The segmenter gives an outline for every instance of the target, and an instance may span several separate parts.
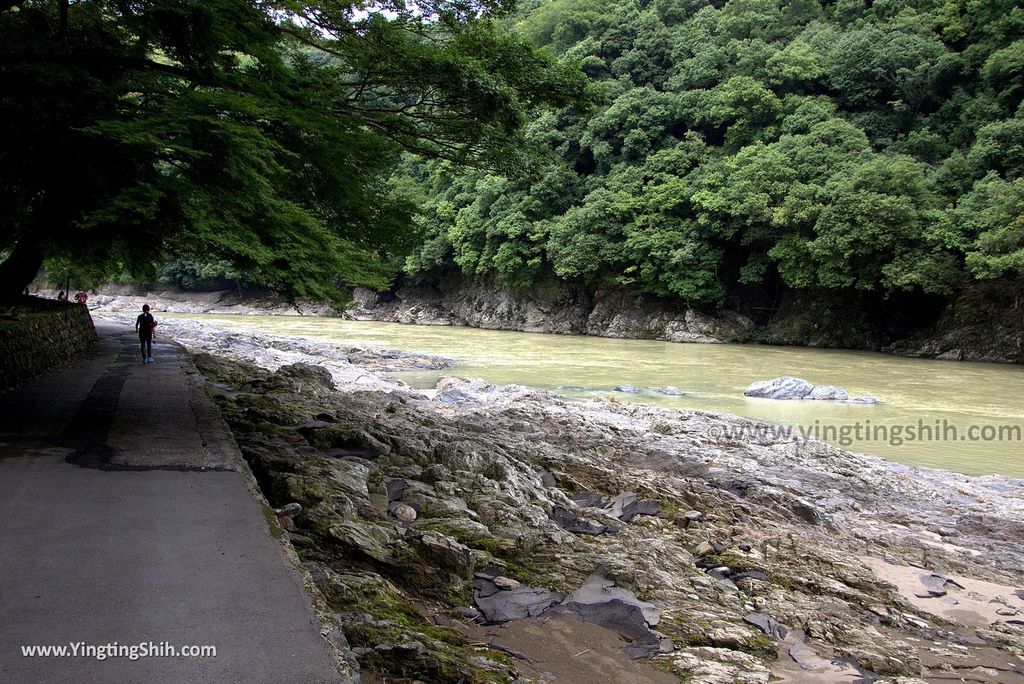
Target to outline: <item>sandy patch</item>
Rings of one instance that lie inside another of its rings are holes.
[[[860,673],[850,665],[845,663],[834,663],[816,654],[813,646],[806,646],[813,654],[805,654],[801,657],[806,665],[813,666],[813,669],[806,669],[798,664],[790,654],[790,650],[797,641],[790,637],[779,641],[778,660],[772,667],[773,682],[789,684],[821,684],[825,682],[832,684],[856,684],[862,681]]]
[[[900,594],[919,610],[967,627],[984,627],[1011,619],[1024,621],[1024,591],[1017,587],[958,576],[950,576],[962,589],[951,583],[946,586],[948,594],[940,597],[922,598],[917,595],[928,592],[920,577],[929,573],[921,568],[892,564],[877,557],[861,557],[861,561],[870,568],[879,578],[896,586]]]
[[[918,646],[922,667],[922,678],[927,682],[937,684],[953,681],[977,682],[984,684],[1024,684],[1024,662],[992,646],[966,646],[934,643],[909,640]]]
[[[472,642],[488,643],[492,640],[527,657],[528,661],[517,659],[516,666],[524,676],[543,682],[563,682],[567,684],[593,684],[597,682],[628,682],[632,684],[678,684],[678,678],[660,670],[644,660],[633,660],[624,649],[627,644],[618,634],[602,627],[566,617],[557,617],[548,619],[526,619],[493,626],[473,626],[470,631],[470,638]]]

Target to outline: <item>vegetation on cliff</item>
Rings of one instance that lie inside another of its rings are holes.
[[[528,138],[545,159],[521,175],[464,172],[445,162],[410,161],[401,180],[422,190],[424,243],[407,262],[407,273],[424,281],[455,270],[472,278],[496,277],[508,285],[526,285],[552,273],[565,281],[624,285],[632,290],[707,305],[720,304],[737,288],[805,288],[843,292],[955,294],[977,279],[1018,278],[1024,267],[1024,10],[1012,0],[971,3],[954,0],[885,1],[743,0],[692,2],[677,0],[556,0],[524,4],[516,25],[541,46],[580,64],[604,95],[604,106],[587,114],[569,108],[541,115],[528,128]]]

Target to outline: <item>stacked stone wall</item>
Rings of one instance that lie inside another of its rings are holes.
[[[8,388],[51,369],[62,366],[81,356],[98,338],[88,308],[79,304],[51,302],[37,300],[29,305],[16,307],[9,313],[0,318],[0,389]]]

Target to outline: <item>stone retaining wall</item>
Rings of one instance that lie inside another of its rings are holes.
[[[98,339],[91,316],[87,308],[78,304],[50,302],[33,298],[30,304],[15,307],[11,313],[0,319],[0,390],[10,387],[53,368],[65,365],[82,354]]]

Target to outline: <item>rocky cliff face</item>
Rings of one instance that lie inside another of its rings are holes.
[[[356,320],[371,320],[430,325],[463,325],[480,328],[621,338],[710,343],[724,341],[752,324],[747,318],[729,311],[713,315],[616,290],[602,289],[592,292],[584,287],[553,283],[515,290],[484,284],[450,280],[433,287],[401,289],[395,295],[385,296],[360,288],[353,292],[354,304],[345,314]]]
[[[1024,277],[1014,281],[1010,280],[976,284],[966,290],[952,303],[945,308],[935,325],[892,344],[886,351],[917,357],[1024,363]]]
[[[681,303],[630,294],[620,289],[591,289],[562,282],[551,282],[523,289],[508,289],[492,283],[475,283],[452,277],[433,286],[409,287],[384,295],[356,287],[352,305],[343,315],[356,320],[372,320],[427,325],[463,325],[480,328],[624,338],[706,343],[743,341],[785,345],[880,351],[909,356],[955,360],[1024,363],[1024,281],[974,284],[944,308],[938,300],[922,304],[910,299],[895,303],[876,294],[786,292],[768,320],[759,325],[743,314],[727,310],[710,313],[687,308]]]

